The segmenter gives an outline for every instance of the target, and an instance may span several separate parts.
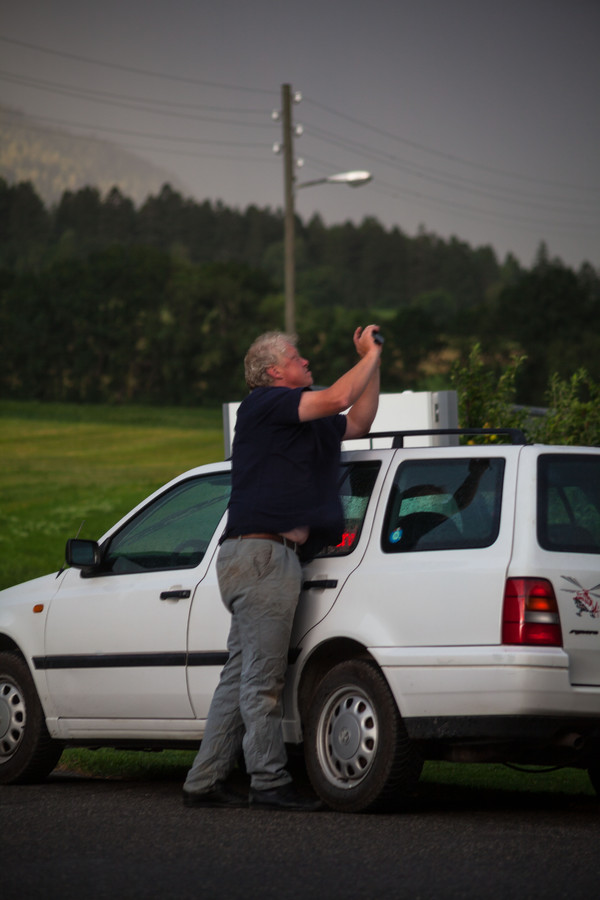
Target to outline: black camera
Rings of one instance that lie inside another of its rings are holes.
[[[380,332],[378,331],[377,331],[373,333],[373,339],[376,344],[380,344],[380,345],[384,343],[384,339]]]

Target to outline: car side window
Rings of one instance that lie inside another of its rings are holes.
[[[496,540],[499,531],[504,465],[504,458],[473,457],[464,459],[409,460],[401,463],[396,473],[385,516],[381,545],[385,553],[396,553],[415,551],[478,548],[489,546]]]
[[[228,504],[231,486],[230,472],[220,472],[186,480],[175,485],[171,489],[157,497],[122,528],[110,541],[103,553],[102,571],[117,574],[127,574],[146,571],[195,567],[200,563]]]
[[[537,526],[538,542],[544,549],[560,552],[600,553],[600,457],[588,454],[549,454],[541,454],[538,460],[538,499]]]
[[[350,554],[354,549],[360,536],[369,503],[380,467],[380,461],[362,461],[342,464],[340,475],[339,492],[344,514],[344,529],[341,542],[336,546],[326,547],[316,556],[320,557],[343,556]]]

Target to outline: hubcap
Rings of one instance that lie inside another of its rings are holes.
[[[21,693],[15,685],[10,682],[0,682],[0,763],[4,762],[14,754],[23,737],[26,719],[25,706]]]
[[[317,736],[317,749],[322,770],[328,780],[338,788],[353,788],[366,777],[372,766],[377,752],[379,732],[377,718],[372,704],[368,696],[361,690],[351,686],[341,688],[333,694],[324,708],[320,717]]]

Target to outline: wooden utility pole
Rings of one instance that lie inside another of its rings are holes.
[[[283,136],[284,172],[284,274],[285,296],[285,332],[295,334],[295,223],[294,200],[294,171],[293,134],[291,104],[291,88],[290,84],[283,84],[282,89],[282,114]]]

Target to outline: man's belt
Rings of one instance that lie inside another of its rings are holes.
[[[249,533],[241,535],[228,537],[227,540],[237,540],[254,539],[269,540],[283,545],[291,549],[297,553],[299,549],[297,543],[292,541],[277,533]]]

